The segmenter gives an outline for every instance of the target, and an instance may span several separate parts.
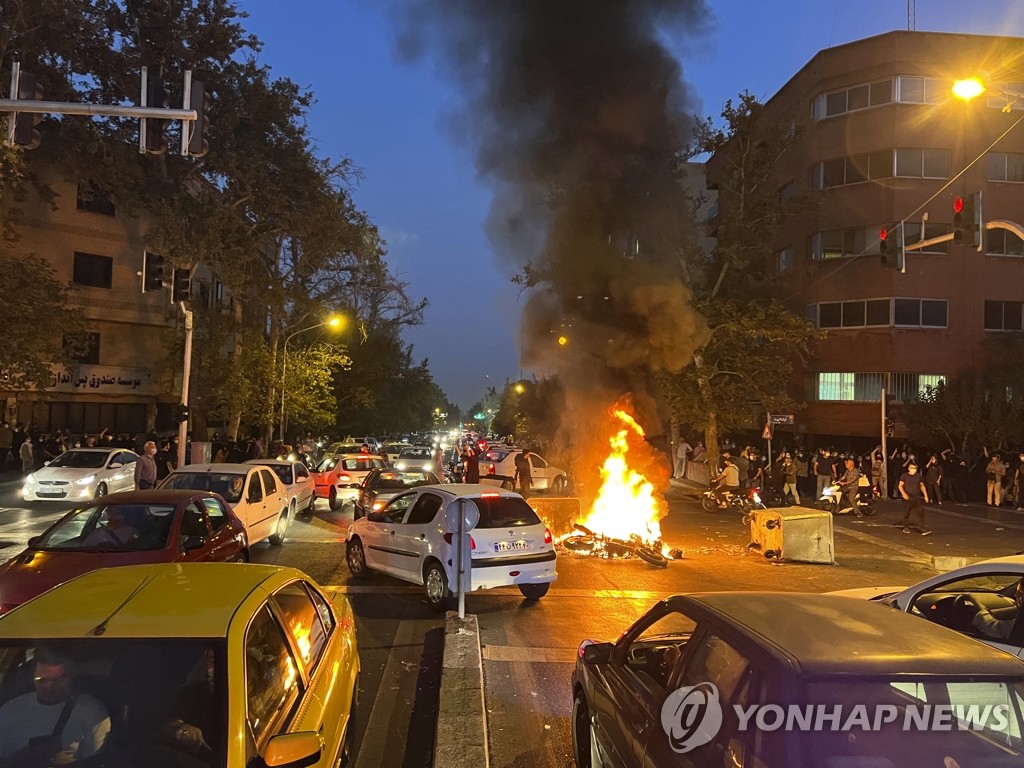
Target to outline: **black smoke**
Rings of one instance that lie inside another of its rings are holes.
[[[666,48],[666,41],[705,34],[711,18],[703,0],[414,0],[393,4],[401,51],[410,58],[433,51],[454,76],[464,100],[452,123],[453,135],[473,148],[479,173],[493,184],[495,195],[487,226],[496,253],[529,285],[521,327],[524,367],[557,374],[567,393],[578,448],[581,426],[592,423],[595,409],[606,410],[620,396],[629,392],[643,419],[655,419],[650,374],[685,367],[706,330],[689,305],[690,294],[681,279],[680,256],[694,236],[689,204],[680,181],[680,157],[692,134],[696,104],[689,96],[679,63]]]

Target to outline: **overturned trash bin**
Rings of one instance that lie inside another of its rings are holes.
[[[750,521],[751,541],[747,548],[759,551],[769,560],[781,560],[801,562],[834,564],[833,520],[830,512],[806,507],[796,507],[752,510],[746,518]]]

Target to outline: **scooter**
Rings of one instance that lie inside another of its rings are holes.
[[[823,493],[817,504],[818,507],[835,515],[844,514],[853,514],[859,516],[871,516],[875,514],[874,504],[876,496],[875,491],[871,486],[859,486],[855,509],[850,505],[847,496],[837,482],[823,488]],[[871,493],[865,494],[866,489]]]
[[[703,510],[709,512],[731,509],[745,515],[752,509],[764,509],[765,506],[756,487],[752,487],[748,489],[741,489],[736,493],[728,493],[726,505],[721,505],[715,494],[716,485],[712,484],[701,496],[701,505]]]

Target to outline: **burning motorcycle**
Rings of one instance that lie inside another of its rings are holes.
[[[741,489],[736,493],[727,493],[727,504],[721,504],[715,494],[716,485],[712,483],[702,495],[701,504],[703,510],[709,512],[729,509],[745,514],[754,509],[762,509],[766,508],[756,487],[752,487],[748,489]]]
[[[647,563],[659,567],[667,567],[670,558],[665,556],[660,550],[661,542],[657,542],[652,546],[642,540],[639,536],[633,535],[628,540],[602,536],[595,533],[577,522],[573,527],[573,532],[560,541],[560,546],[572,553],[582,555],[591,555],[608,558],[622,558],[637,557]],[[681,550],[672,550],[672,560],[683,556]]]

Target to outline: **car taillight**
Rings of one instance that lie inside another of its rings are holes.
[[[453,532],[446,532],[443,534],[443,538],[446,543],[450,545],[453,543]],[[470,539],[471,551],[476,549],[475,541],[471,535]]]
[[[545,528],[544,539],[544,544],[551,544],[553,540],[552,534],[548,528]]]
[[[488,466],[488,474],[492,475],[496,474],[496,468],[494,464],[492,464]]]
[[[338,477],[338,481],[341,482],[349,482],[351,481],[351,477],[349,475],[345,474],[340,474]]]

